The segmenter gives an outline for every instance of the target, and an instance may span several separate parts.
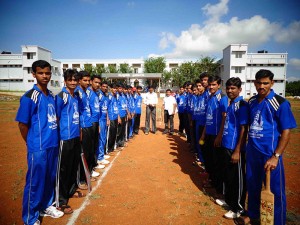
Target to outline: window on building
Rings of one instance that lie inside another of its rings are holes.
[[[68,68],[68,64],[63,64],[63,68],[67,69]]]
[[[33,59],[33,57],[34,53],[27,53],[27,59]]]
[[[141,68],[141,64],[132,64],[132,67]]]
[[[235,58],[242,58],[243,52],[241,51],[235,51],[233,52],[235,56]]]
[[[235,73],[242,73],[242,67],[235,67]]]
[[[138,68],[134,68],[134,73],[138,73]]]
[[[179,66],[178,63],[170,63],[169,66],[171,68],[177,68]]]
[[[27,73],[30,74],[32,73],[32,68],[31,67],[27,67]]]
[[[278,94],[282,96],[283,94],[284,93],[280,93]]]
[[[28,83],[30,83],[34,82],[34,80],[28,80]]]
[[[247,95],[250,95],[250,93],[247,93]]]

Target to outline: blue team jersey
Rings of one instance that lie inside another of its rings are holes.
[[[282,131],[287,129],[291,129],[297,127],[296,122],[291,110],[290,103],[285,99],[280,96],[275,94],[272,89],[268,96],[259,103],[258,100],[258,95],[254,96],[249,100],[250,112],[250,126],[248,136],[248,144],[247,149],[256,150],[266,155],[271,156],[274,152],[277,147]]]
[[[133,95],[129,94],[128,96],[127,94],[128,104],[128,109],[130,113],[135,113],[135,100]]]
[[[78,102],[78,98],[75,94],[73,98],[71,95],[65,87],[64,86],[62,90],[56,97],[56,111],[57,117],[59,120],[59,130],[60,140],[67,140],[75,138],[80,136],[79,117]]]
[[[58,146],[58,139],[57,120],[55,106],[55,100],[53,95],[51,91],[47,90],[48,94],[47,97],[35,84],[32,89],[28,91],[21,97],[20,102],[20,106],[17,113],[16,117],[16,121],[20,122],[28,126],[28,132],[26,141],[28,152],[33,152],[42,150],[46,150],[47,148],[56,147]]]
[[[239,137],[241,129],[241,125],[247,125],[249,122],[249,107],[248,103],[244,101],[242,96],[239,96],[228,106],[226,114],[226,118],[224,126],[223,134],[222,139],[222,146],[226,148],[231,150],[235,150]]]
[[[220,129],[220,127],[222,119],[222,112],[226,112],[228,104],[228,97],[226,96],[222,96],[221,90],[218,90],[214,95],[209,97],[207,104],[206,116],[206,120],[205,124],[206,128],[206,133],[210,135],[217,135]]]
[[[91,119],[91,114],[90,110],[89,101],[86,92],[79,86],[77,86],[75,90],[75,95],[79,96],[78,97],[79,115],[80,115],[79,120],[80,118],[80,127],[83,128],[90,127],[92,126]]]
[[[197,116],[198,116],[199,110],[196,108],[198,103],[198,95],[193,94],[195,95],[192,96],[191,103],[191,110],[192,120],[196,120]]]
[[[138,94],[137,93],[134,97],[135,101],[135,113],[137,114],[141,114],[142,99],[142,96]]]
[[[178,113],[185,113],[186,111],[187,100],[187,96],[183,93],[184,94],[180,94],[176,96],[176,100],[178,109]]]
[[[99,101],[100,113],[100,117],[99,115],[100,120],[107,120],[108,107],[109,103],[109,95],[104,93],[100,90],[99,93]]]
[[[187,113],[192,114],[193,112],[193,108],[192,110],[193,106],[192,103],[193,99],[192,101],[193,97],[193,94],[189,93],[187,93],[187,98],[186,111]]]
[[[205,125],[206,117],[207,97],[206,99],[205,93],[201,94],[202,95],[197,96],[197,100],[194,107],[194,112],[195,120],[199,121],[199,125],[203,126]]]
[[[119,113],[120,117],[125,117],[127,113],[127,101],[125,95],[123,93],[119,93],[118,95],[117,93],[117,98]]]
[[[117,96],[109,95],[108,108],[108,114],[109,120],[114,120],[118,119],[119,111],[118,107]]]
[[[91,123],[98,122],[99,122],[100,109],[99,108],[99,99],[98,94],[94,91],[93,91],[91,87],[88,87],[86,91],[88,99],[89,99],[89,103],[91,112]]]

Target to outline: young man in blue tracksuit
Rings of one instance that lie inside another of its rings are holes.
[[[98,150],[98,146],[99,142],[98,143],[99,137],[99,114],[100,116],[99,101],[98,92],[100,87],[101,79],[102,78],[98,75],[93,75],[91,78],[90,85],[86,90],[86,92],[89,102],[91,112],[91,116],[90,121],[92,124],[92,139],[93,159],[93,168],[97,166],[97,158],[96,154]]]
[[[245,170],[245,149],[249,118],[249,106],[247,102],[243,100],[243,97],[239,95],[241,91],[241,80],[237,77],[233,77],[226,81],[226,91],[227,95],[230,100],[230,104],[227,109],[222,138],[222,150],[224,165],[225,202],[217,199],[217,204],[224,205],[225,203],[229,206],[230,210],[223,216],[228,219],[234,219],[240,216],[244,211],[246,193]]]
[[[102,168],[106,167],[103,165],[109,164],[108,158],[110,158],[107,154],[106,143],[107,145],[107,131],[109,126],[108,111],[109,100],[108,89],[108,84],[106,81],[102,81],[100,89],[98,93],[99,93],[99,106],[100,110],[99,123],[100,132],[99,139],[99,145],[97,153],[97,158],[98,166],[95,168]]]
[[[114,151],[116,142],[118,125],[119,123],[120,125],[121,121],[119,114],[119,110],[117,96],[117,88],[116,84],[112,84],[111,87],[111,94],[109,95],[108,114],[108,120],[107,122],[109,125],[107,145],[107,152],[110,153]]]
[[[204,168],[204,160],[200,144],[199,143],[200,138],[204,129],[205,123],[206,112],[206,108],[207,102],[205,98],[205,90],[203,86],[202,85],[200,80],[196,80],[195,82],[198,93],[196,100],[194,104],[194,108],[195,128],[195,146],[196,152],[197,154],[195,163],[197,163],[200,167]]]
[[[271,170],[271,191],[274,195],[275,204],[274,207],[274,225],[284,225],[286,222],[286,208],[285,179],[282,155],[289,141],[290,135],[290,130],[296,127],[296,122],[291,110],[290,103],[285,99],[278,95],[271,89],[274,83],[274,74],[268,70],[259,70],[255,76],[255,86],[258,94],[254,96],[249,100],[250,112],[250,124],[246,154],[246,170],[248,198],[248,215],[254,224],[259,218],[260,214],[260,194],[262,186],[262,182],[265,178],[265,170]]]
[[[77,188],[77,174],[81,151],[80,140],[79,112],[78,109],[78,97],[74,93],[76,87],[78,83],[76,79],[77,71],[75,70],[69,69],[64,72],[64,80],[65,86],[62,90],[56,97],[56,112],[59,124],[59,136],[60,142],[58,166],[56,188],[56,203],[58,208],[66,214],[69,214],[73,212],[72,208],[68,205],[69,199],[72,196],[76,193],[78,197],[83,197],[82,193],[76,192]]]
[[[128,114],[130,114],[130,116],[128,118],[128,124],[127,135],[127,139],[131,139],[133,136],[133,127],[134,125],[135,103],[133,89],[131,86],[128,86],[127,98],[128,102]]]
[[[181,86],[179,90],[179,94],[176,97],[177,106],[178,110],[179,124],[179,135],[183,135],[183,131],[187,132],[187,128],[186,127],[188,118],[187,120],[187,116],[186,111],[187,99],[187,95],[186,97],[184,86]]]
[[[79,96],[78,97],[79,115],[81,133],[81,143],[82,149],[86,159],[89,169],[89,170],[93,177],[99,176],[100,175],[97,171],[93,171],[93,167],[95,166],[94,158],[93,139],[93,129],[91,121],[91,111],[88,97],[86,91],[90,83],[90,76],[88,72],[84,71],[80,71],[77,76],[78,83],[79,83],[75,90],[75,95]],[[83,189],[87,189],[86,180],[83,165],[84,164],[80,163],[80,177],[79,188]]]
[[[125,96],[123,92],[124,87],[123,84],[118,84],[117,87],[118,87],[117,98],[118,107],[120,119],[121,119],[121,123],[118,124],[117,139],[116,143],[118,148],[123,149],[125,145],[126,124],[127,120],[127,101]]]
[[[37,60],[32,65],[32,73],[37,82],[32,89],[26,92],[20,99],[20,105],[16,117],[21,134],[27,146],[27,160],[28,168],[24,190],[23,199],[22,219],[26,225],[40,225],[39,216],[41,211],[43,215],[55,218],[62,217],[64,213],[56,209],[52,204],[54,200],[55,181],[58,152],[58,138],[57,121],[55,109],[55,102],[53,94],[46,88],[51,78],[51,65],[47,62],[43,60]]]
[[[141,86],[137,86],[136,89],[136,93],[134,97],[135,110],[134,119],[134,133],[137,134],[139,133],[140,123],[140,119],[142,111],[142,99],[143,101],[141,94],[142,88]]]
[[[202,134],[201,140],[205,142],[203,149],[203,153],[205,168],[208,173],[211,180],[211,184],[207,183],[206,186],[208,187],[212,184],[215,187],[218,194],[221,195],[223,194],[223,161],[221,157],[220,150],[223,131],[223,125],[225,121],[225,117],[228,104],[228,97],[223,95],[219,89],[221,82],[221,78],[218,76],[210,76],[208,81],[209,85],[210,96],[207,103],[206,116],[205,128]]]

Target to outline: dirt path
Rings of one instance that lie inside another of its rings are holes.
[[[101,176],[93,183],[94,191],[85,198],[70,200],[70,204],[75,211],[70,215],[66,215],[59,219],[43,218],[43,224],[53,225],[62,224],[102,224],[106,225],[175,224],[185,225],[190,224],[207,224],[235,224],[221,216],[227,211],[216,205],[211,199],[212,194],[202,188],[202,182],[204,178],[199,168],[192,165],[193,155],[189,150],[184,138],[177,135],[170,136],[161,134],[163,126],[158,123],[158,133],[146,135],[142,132],[129,142],[127,147],[122,151],[117,153],[110,159],[111,165],[101,172]],[[0,217],[0,224],[23,224],[21,220],[21,209],[22,195],[26,169],[26,153],[25,146],[18,132],[17,125],[13,120],[18,103],[4,109],[0,108],[1,115],[0,120],[1,127],[0,136],[0,145],[2,156],[0,163],[1,184],[0,189],[0,200],[1,204]],[[288,208],[299,214],[299,180],[297,176],[299,169],[299,151],[295,150],[290,151],[292,161],[288,158],[286,171],[294,171],[293,179],[287,178],[289,186],[288,201]],[[299,146],[298,133],[292,141]],[[176,114],[175,127],[178,128],[178,118]],[[144,114],[140,123],[144,126]]]

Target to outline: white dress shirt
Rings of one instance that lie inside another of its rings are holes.
[[[174,115],[172,114],[176,113],[177,109],[176,111],[177,107],[174,107],[177,105],[175,97],[174,97],[170,95],[170,96],[163,97],[165,98],[163,100],[164,110],[167,110],[169,115]]]
[[[144,104],[149,105],[156,105],[158,102],[157,94],[155,92],[149,93],[151,92],[147,92],[145,96],[144,103]]]

